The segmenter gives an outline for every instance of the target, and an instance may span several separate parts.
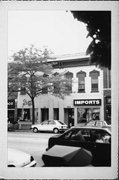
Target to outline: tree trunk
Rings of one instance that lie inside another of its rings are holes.
[[[32,124],[36,123],[35,122],[35,107],[34,98],[30,99],[32,100]]]

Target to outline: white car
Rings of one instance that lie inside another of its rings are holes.
[[[58,133],[62,131],[64,131],[68,129],[67,125],[63,122],[58,120],[46,120],[42,122],[43,123],[32,125],[31,128],[33,131],[35,133],[39,131],[47,131],[51,132]]]
[[[84,125],[89,126],[93,126],[100,127],[107,126],[109,125],[105,122],[107,121],[96,120],[92,120],[88,122]]]
[[[10,148],[8,148],[8,167],[32,167],[36,166],[36,162],[33,157],[34,156],[32,156],[29,154],[16,149]]]

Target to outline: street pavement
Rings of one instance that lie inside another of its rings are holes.
[[[16,131],[12,132],[8,132],[8,146],[9,148],[13,148],[23,151],[32,155],[37,163],[37,166],[35,167],[40,167],[44,165],[44,164],[41,157],[42,157],[42,154],[45,153],[46,149],[48,145],[48,141],[49,137],[53,136],[55,134],[51,133],[34,133],[31,131]]]

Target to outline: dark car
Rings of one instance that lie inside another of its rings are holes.
[[[48,150],[54,146],[54,145],[80,147],[85,149],[91,152],[93,157],[92,162],[92,166],[111,166],[111,133],[108,128],[90,127],[73,127],[71,128],[61,135],[54,136],[49,138],[48,147],[46,150]]]

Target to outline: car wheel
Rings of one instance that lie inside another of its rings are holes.
[[[38,132],[38,130],[35,126],[35,128],[33,128],[33,132],[36,133]]]
[[[56,135],[59,131],[57,128],[54,128],[53,131]]]

